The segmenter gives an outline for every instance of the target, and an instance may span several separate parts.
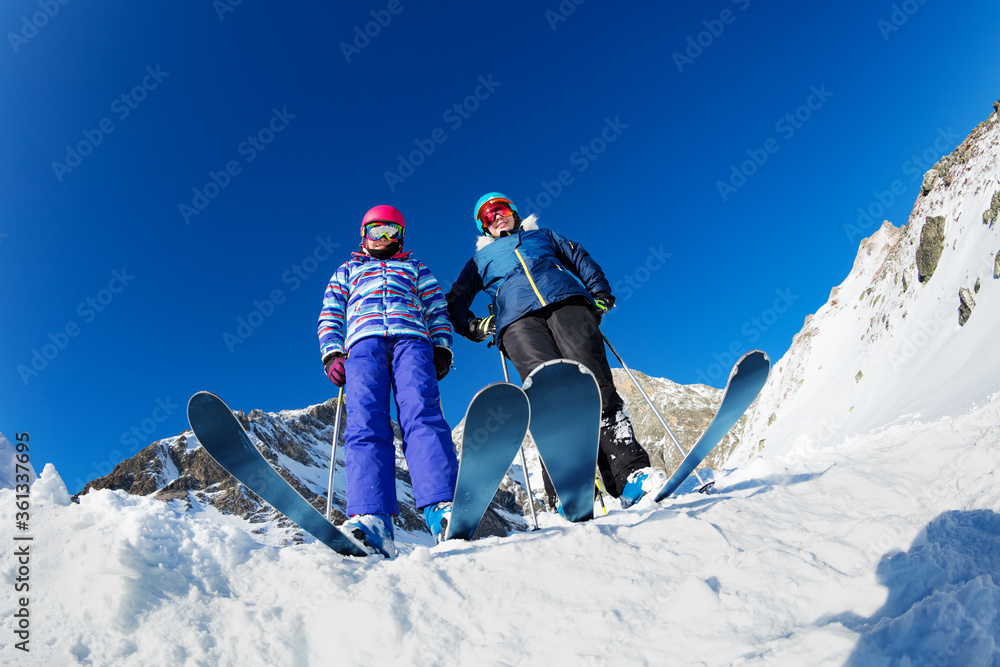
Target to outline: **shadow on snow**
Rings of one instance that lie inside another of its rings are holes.
[[[878,580],[889,589],[887,602],[868,619],[849,613],[826,619],[825,623],[838,622],[862,635],[846,665],[853,667],[875,664],[948,665],[1000,665],[1000,514],[990,510],[944,512],[932,521],[915,540],[909,551],[885,554],[877,566]]]

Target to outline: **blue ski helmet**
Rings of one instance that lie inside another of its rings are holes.
[[[480,197],[475,206],[474,213],[474,218],[479,232],[484,235],[489,236],[489,232],[484,228],[479,216],[481,210],[485,205],[494,201],[501,201],[509,204],[517,219],[519,220],[519,215],[516,207],[510,199],[504,194],[497,192],[491,192]]]

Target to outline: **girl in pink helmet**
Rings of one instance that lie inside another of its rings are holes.
[[[346,406],[345,463],[347,482],[347,530],[371,550],[391,558],[396,554],[392,516],[400,513],[395,490],[395,457],[394,436],[390,418],[390,395],[394,396],[402,435],[402,451],[408,463],[416,506],[423,509],[427,526],[437,542],[444,536],[450,517],[458,466],[450,429],[442,414],[438,383],[448,373],[451,362],[452,331],[442,290],[427,267],[402,249],[406,229],[403,215],[392,206],[382,205],[369,209],[362,221],[360,250],[336,270],[326,290],[317,329],[326,376],[337,386],[343,386]]]

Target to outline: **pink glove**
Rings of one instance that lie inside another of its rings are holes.
[[[344,364],[345,357],[338,355],[329,360],[325,368],[327,376],[332,383],[339,387],[344,386],[346,377]]]
[[[440,347],[435,347],[433,358],[438,381],[440,381],[447,375],[450,370],[452,358],[452,353],[448,348]]]

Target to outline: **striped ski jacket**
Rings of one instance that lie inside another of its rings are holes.
[[[366,254],[355,252],[350,260],[341,265],[334,274],[326,290],[318,324],[318,333],[324,365],[333,354],[346,354],[356,342],[366,337],[409,336],[425,339],[433,345],[451,349],[452,333],[444,295],[437,280],[422,262],[410,258],[410,253],[399,253],[387,260],[378,260]]]

